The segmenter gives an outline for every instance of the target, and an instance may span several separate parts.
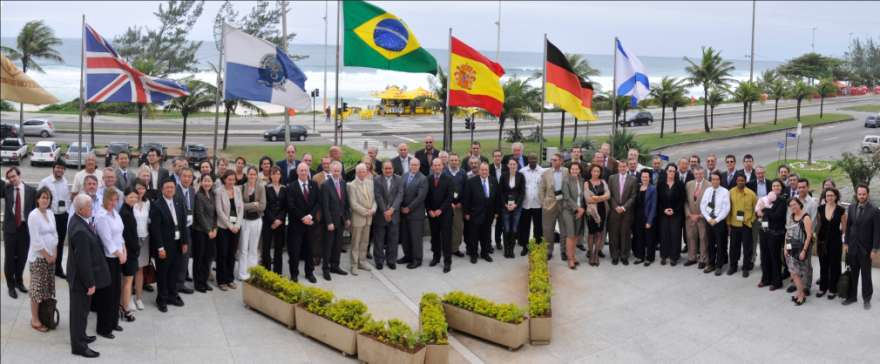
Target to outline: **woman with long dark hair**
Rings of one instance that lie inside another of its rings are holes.
[[[675,266],[680,258],[680,250],[682,238],[682,224],[684,213],[684,205],[686,194],[684,185],[677,177],[677,168],[675,164],[669,163],[665,170],[665,176],[658,180],[657,191],[657,200],[658,222],[660,234],[660,245],[661,265],[665,265],[669,259],[671,266]]]
[[[769,285],[769,291],[774,291],[782,287],[782,260],[779,253],[783,250],[783,244],[785,233],[786,214],[788,203],[788,197],[783,191],[784,187],[781,180],[777,179],[771,182],[771,190],[777,197],[776,201],[770,206],[756,212],[760,220],[761,228],[760,250],[761,254],[761,263],[762,277],[757,287],[762,288]]]
[[[577,263],[575,247],[583,232],[583,222],[584,214],[586,209],[584,189],[584,184],[581,178],[581,164],[578,162],[572,162],[569,168],[569,175],[564,177],[562,181],[562,204],[561,217],[559,222],[560,226],[560,239],[564,239],[565,243],[565,250],[568,260],[568,267],[575,271]],[[510,162],[517,163],[512,158]]]
[[[635,219],[633,227],[633,254],[636,259],[635,264],[639,264],[644,263],[645,266],[650,266],[655,260],[657,244],[653,238],[654,236],[657,200],[656,187],[651,184],[651,170],[646,168],[639,172],[640,183],[635,202]]]
[[[509,258],[515,258],[514,250],[516,245],[515,239],[518,235],[519,222],[522,209],[522,205],[525,194],[525,178],[522,174],[518,173],[518,163],[512,159],[508,163],[508,167],[502,174],[499,186],[499,199],[503,236],[503,245],[504,257]],[[523,247],[527,247],[526,242],[519,242]]]
[[[264,184],[269,184],[271,181],[270,177],[271,175],[271,169],[274,164],[273,160],[268,156],[262,156],[259,160],[258,166],[259,170],[258,177],[260,181]]]
[[[838,204],[840,197],[839,191],[834,187],[824,189],[823,196],[824,204],[819,206],[816,217],[817,229],[817,249],[820,265],[820,288],[816,295],[817,299],[830,291],[828,298],[833,300],[838,293],[837,286],[841,274],[842,234],[847,223],[847,217],[846,210]]]
[[[269,170],[270,183],[265,186],[266,205],[263,218],[261,257],[260,262],[267,270],[271,270],[276,273],[281,274],[283,270],[283,254],[286,241],[285,236],[286,230],[285,226],[286,212],[287,188],[281,183],[282,173],[280,167],[272,165]]]
[[[592,164],[589,168],[589,174],[590,178],[585,182],[585,198],[587,205],[586,211],[587,217],[587,226],[588,232],[587,239],[589,263],[593,266],[599,266],[599,255],[604,244],[604,238],[603,234],[605,222],[607,217],[607,202],[610,198],[610,191],[608,187],[607,182],[602,179],[603,167],[598,164]]]
[[[121,267],[123,277],[121,286],[120,301],[120,316],[126,321],[131,322],[135,320],[132,310],[134,305],[132,302],[132,283],[136,274],[139,269],[139,259],[141,247],[140,241],[138,237],[138,231],[137,221],[134,214],[134,206],[141,200],[136,189],[132,186],[125,189],[124,195],[125,201],[119,212],[119,215],[124,227],[122,234],[128,256],[126,262]]]
[[[794,198],[789,201],[789,210],[791,211],[790,222],[786,227],[785,244],[785,248],[784,252],[790,275],[796,287],[796,295],[791,297],[792,301],[798,306],[806,302],[806,283],[804,279],[809,276],[807,269],[811,269],[806,260],[810,258],[810,244],[813,232],[812,220],[803,208],[803,204],[798,198]]]
[[[207,283],[211,263],[216,255],[216,240],[218,233],[217,213],[213,177],[209,174],[203,174],[199,179],[199,184],[196,194],[194,212],[194,222],[192,226],[193,244],[192,250],[193,260],[193,274],[194,290],[204,293],[213,289]]]
[[[216,264],[216,281],[220,290],[224,291],[237,288],[234,278],[235,255],[238,247],[239,235],[243,220],[244,208],[240,186],[236,186],[236,175],[234,171],[228,169],[220,178],[224,185],[216,189],[215,203],[216,207],[218,232]]]
[[[38,313],[39,305],[42,301],[55,297],[55,259],[57,259],[58,234],[56,229],[55,216],[50,209],[52,201],[52,193],[48,188],[44,187],[36,192],[36,208],[30,212],[27,219],[30,242],[28,255],[29,269],[31,278],[29,294],[31,299],[31,327],[40,332],[45,332],[49,329],[40,322]]]

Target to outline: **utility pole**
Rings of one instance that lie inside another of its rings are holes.
[[[815,53],[815,36],[816,30],[819,28],[815,27],[812,27],[812,33],[811,48],[813,53]]]
[[[502,2],[499,0],[498,5],[498,15],[495,24],[497,28],[496,51],[495,62],[500,64],[500,48],[501,26],[501,8]]]
[[[756,0],[753,0],[752,15],[752,23],[751,42],[750,65],[750,70],[749,83],[753,82],[754,75],[755,57],[755,47],[756,25]],[[749,103],[748,111],[749,115],[748,116],[749,124],[751,124],[752,116],[752,106],[753,102]]]
[[[287,5],[288,1],[284,0],[281,1],[282,13],[282,49],[286,54],[288,49],[287,30]],[[288,110],[288,107],[284,106],[284,127],[285,149],[290,143],[290,118]]]
[[[323,90],[324,94],[323,99],[323,106],[322,110],[326,110],[328,106],[327,103],[327,79],[328,57],[327,51],[328,47],[328,0],[325,0],[325,11],[323,19],[324,21],[324,56],[323,79]]]

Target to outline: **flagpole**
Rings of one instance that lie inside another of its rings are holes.
[[[281,47],[284,52],[287,53],[287,22],[286,18],[287,14],[287,1],[283,0],[281,1],[282,13],[282,42]],[[284,125],[285,149],[290,143],[290,119],[287,105],[284,108]]]
[[[339,123],[339,79],[340,57],[340,24],[342,3],[337,0],[337,13],[336,36],[336,62],[335,79],[334,124],[334,145],[339,145],[341,138],[341,129]]]
[[[544,140],[543,136],[544,126],[544,109],[546,100],[546,72],[547,50],[547,34],[544,32],[543,43],[542,72],[542,89],[540,111],[540,130],[538,134],[539,140],[539,160],[542,161],[544,160]]]
[[[496,23],[497,27],[496,51],[496,54],[495,61],[500,64],[500,49],[501,27],[501,7],[502,3],[501,0],[499,0],[498,5],[498,15]]]
[[[82,18],[81,35],[82,33],[81,46],[81,61],[80,84],[79,108],[78,123],[79,121],[78,130],[78,144],[79,148],[78,159],[78,167],[83,165],[82,141],[83,127],[83,114],[85,106],[84,98],[85,94],[84,78],[85,58],[85,16],[83,13]]]
[[[322,110],[326,110],[328,105],[327,104],[327,65],[328,56],[327,52],[328,44],[328,6],[329,1],[325,0],[325,11],[323,19],[324,21],[324,56],[323,79],[323,106]]]
[[[443,138],[444,144],[444,148],[447,152],[451,151],[452,137],[452,125],[451,121],[452,117],[449,100],[450,96],[450,89],[452,74],[453,73],[451,68],[452,60],[451,61],[452,53],[452,29],[450,26],[449,30],[448,41],[449,47],[447,76],[446,93],[443,124],[444,132]]]
[[[612,93],[610,98],[612,106],[612,116],[611,120],[612,124],[611,126],[610,151],[609,156],[604,156],[607,158],[613,158],[614,152],[614,137],[616,133],[617,127],[616,117],[617,109],[617,93],[616,86],[617,80],[616,76],[617,58],[617,48],[618,38],[614,36],[613,51],[613,67],[612,69],[613,75]]]
[[[219,112],[221,101],[221,95],[224,89],[223,82],[221,77],[224,68],[223,63],[223,58],[225,50],[225,21],[221,29],[221,37],[220,44],[218,48],[219,53],[218,58],[215,100],[214,136],[213,145],[213,152],[212,156],[214,164],[214,169],[216,170],[218,161],[217,154],[219,127]]]

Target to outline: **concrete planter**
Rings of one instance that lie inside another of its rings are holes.
[[[498,321],[492,318],[488,317],[444,303],[444,310],[449,328],[469,334],[506,347],[512,350],[518,349],[528,341],[529,337],[529,319],[527,318],[518,324],[506,323]]]
[[[310,312],[300,305],[295,305],[295,311],[297,326],[297,330],[303,334],[322,342],[340,351],[344,354],[351,355],[357,354],[357,331],[353,330]]]
[[[375,363],[382,364],[386,363],[405,364],[421,364],[425,362],[425,357],[426,349],[424,346],[413,352],[410,352],[388,344],[379,341],[368,335],[362,334],[357,334],[357,341],[358,360],[367,363]]]
[[[295,328],[295,322],[294,305],[281,300],[263,289],[245,281],[243,285],[242,293],[244,304],[249,307],[270,317],[291,329]]]
[[[550,343],[552,336],[552,314],[545,317],[530,317],[529,322],[529,331],[530,343],[534,345],[546,345]]]
[[[424,362],[426,364],[447,364],[449,361],[449,345],[430,344],[426,346]]]

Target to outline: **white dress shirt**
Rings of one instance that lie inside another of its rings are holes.
[[[538,209],[542,208],[539,193],[541,177],[545,169],[536,165],[537,166],[533,169],[528,166],[519,170],[519,173],[523,174],[526,182],[525,197],[523,203],[523,208],[528,209]]]
[[[28,227],[30,239],[30,244],[27,258],[27,262],[33,263],[37,257],[40,257],[39,250],[45,250],[49,256],[54,256],[55,249],[58,244],[58,238],[54,214],[47,210],[45,216],[41,213],[39,209],[35,207],[28,216]]]
[[[117,211],[108,212],[106,209],[102,208],[96,213],[95,224],[97,233],[101,240],[104,250],[105,257],[110,258],[115,257],[114,253],[121,252],[124,247],[123,231],[124,225]]]
[[[714,190],[715,194],[714,209],[714,220],[722,223],[727,216],[730,210],[730,202],[729,191],[720,186],[716,188],[711,187],[705,190],[700,203],[700,210],[704,218],[708,221],[712,219],[712,215],[713,209],[709,209],[709,204],[712,200]]]
[[[144,201],[140,203],[140,206],[137,203],[133,208],[133,214],[135,218],[137,225],[137,234],[138,238],[145,238],[149,236],[148,228],[149,218],[150,205],[150,201]]]
[[[167,205],[172,216],[172,217],[174,224],[175,230],[178,225],[177,216],[177,215],[173,199],[168,199],[163,196],[163,199]]]
[[[45,187],[52,193],[52,202],[50,208],[54,214],[62,214],[67,213],[70,197],[70,189],[68,185],[68,182],[64,176],[57,180],[54,175],[50,175],[41,180],[37,188],[38,190]]]
[[[81,191],[83,187],[85,177],[88,175],[95,176],[97,179],[97,183],[99,188],[103,186],[103,172],[101,169],[97,169],[92,173],[88,173],[85,169],[80,171],[75,174],[74,179],[73,185],[71,189],[71,192],[77,193]]]

